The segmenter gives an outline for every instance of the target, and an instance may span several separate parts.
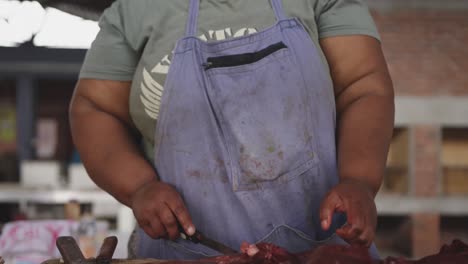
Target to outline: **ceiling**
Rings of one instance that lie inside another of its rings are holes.
[[[29,42],[35,46],[45,47],[62,48],[85,49],[89,48],[99,29],[96,21],[88,20],[66,13],[54,8],[48,7],[44,8],[36,1],[0,0],[0,47],[16,47]]]

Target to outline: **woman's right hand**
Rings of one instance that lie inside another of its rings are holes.
[[[178,238],[180,234],[178,228],[178,222],[189,236],[195,234],[195,228],[193,224],[189,213],[181,197],[174,187],[162,182],[154,180],[144,185],[137,190],[132,197],[131,202],[131,206],[134,214],[139,225],[148,235],[154,239],[164,238],[174,240]]]
[[[131,81],[116,81],[93,79],[80,79],[75,90],[70,109],[70,120],[73,139],[88,172],[93,181],[101,188],[112,195],[120,202],[132,208],[138,222],[148,235],[154,238],[167,238],[176,239],[179,235],[177,221],[181,224],[187,234],[193,234],[195,230],[191,219],[182,199],[175,189],[169,185],[155,180],[157,176],[153,166],[142,154],[137,138],[138,134],[130,115],[128,102],[130,97]]]

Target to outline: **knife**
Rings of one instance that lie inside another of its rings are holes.
[[[194,235],[190,236],[186,233],[180,224],[179,225],[179,231],[182,239],[189,241],[196,244],[201,244],[221,253],[225,255],[234,254],[240,253],[239,252],[219,242],[214,240],[207,237],[202,233],[197,230]]]

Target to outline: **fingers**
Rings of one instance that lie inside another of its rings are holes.
[[[193,224],[189,213],[188,210],[180,197],[179,199],[176,199],[172,202],[168,204],[168,208],[169,207],[176,218],[176,219],[184,229],[186,234],[190,236],[192,236],[195,232],[195,228]]]
[[[133,196],[132,201],[132,208],[135,216],[141,228],[152,238],[169,238],[173,240],[177,239],[180,236],[179,225],[183,227],[185,232],[189,235],[193,235],[196,231],[189,213],[181,197],[173,187],[167,184],[159,182],[154,182],[138,190]]]
[[[352,182],[344,181],[333,188],[327,195],[321,205],[320,212],[320,218],[322,222],[322,228],[325,230],[329,230],[331,223],[334,211],[345,212],[347,216],[347,224],[336,230],[336,233],[350,244],[365,245],[367,246],[371,244],[374,238],[375,234],[377,216],[377,212],[374,200],[368,189],[364,185]]]
[[[344,234],[342,230],[337,230],[336,233],[341,237],[347,241],[350,245],[356,246],[365,247],[369,248],[374,240],[374,236],[373,231],[367,230],[366,230],[359,235],[361,236],[354,236],[346,238],[345,239],[346,234]]]
[[[151,238],[155,239],[168,238],[174,240],[178,238],[180,234],[179,233],[177,223],[177,219],[168,206],[165,206],[165,208],[160,208],[159,212],[155,212],[152,216],[143,218],[148,220],[139,221],[140,226]]]
[[[347,223],[342,227],[336,231],[337,234],[349,243],[353,245],[365,246],[370,245],[373,240],[373,235],[374,233],[373,226],[367,218],[366,216],[366,212],[361,211],[362,207],[360,204],[353,204],[345,202],[346,211],[347,215]]]
[[[363,232],[366,228],[366,224],[364,221],[363,217],[355,217],[353,218],[349,217],[348,223],[341,228],[341,229],[343,236],[349,240],[353,240],[359,237]],[[353,215],[350,213],[348,213],[348,215]]]
[[[329,193],[323,201],[321,205],[320,212],[321,226],[323,230],[327,230],[330,228],[332,220],[333,215],[336,210],[342,206],[341,200],[337,195],[332,192],[333,193]]]
[[[375,235],[373,231],[369,230],[365,231],[361,234],[361,235],[356,241],[355,243],[358,245],[364,246],[368,248],[369,248],[374,240]]]
[[[368,232],[368,233],[363,234],[364,238],[362,238],[362,240],[367,239],[366,247],[371,247],[371,246],[373,243],[375,239],[375,231],[374,229],[370,229]]]
[[[183,227],[186,234],[191,235],[195,234],[195,228],[192,222],[189,212],[180,196],[177,195],[166,201],[167,208],[160,215],[160,219],[166,230],[170,239],[174,240],[178,238],[180,234],[179,231],[179,224]]]
[[[167,238],[168,235],[166,230],[165,228],[159,220],[156,217],[152,219],[150,224],[151,226],[152,231],[157,235],[157,238]]]
[[[139,225],[144,231],[147,235],[154,239],[160,238],[159,237],[153,230],[150,224],[148,223],[144,224],[139,224]]]
[[[365,240],[366,238],[362,236],[364,229],[365,228],[358,225],[347,223],[341,228],[336,230],[336,233],[341,237],[351,244],[362,244],[362,242],[358,240],[362,239],[361,238]]]
[[[177,220],[175,216],[168,206],[165,209],[160,211],[159,218],[162,224],[167,232],[168,236],[171,240],[173,240],[177,239],[180,235],[178,228]]]
[[[150,237],[154,239],[169,238],[173,240],[177,239],[179,236],[176,219],[169,208],[168,209],[167,205],[165,209],[161,209],[157,212],[150,216],[147,216],[138,221],[139,225]]]
[[[147,235],[154,239],[158,239],[167,237],[167,233],[164,227],[159,220],[159,219],[156,214],[157,213],[148,213],[144,215],[146,216],[140,217],[136,217],[138,222],[138,224],[144,231]]]

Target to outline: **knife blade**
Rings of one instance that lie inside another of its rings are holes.
[[[187,235],[183,228],[179,225],[179,231],[181,235],[181,238],[196,244],[201,244],[221,253],[225,255],[234,254],[240,253],[239,252],[229,247],[222,243],[205,236],[204,234],[197,230],[194,235],[191,236]]]

